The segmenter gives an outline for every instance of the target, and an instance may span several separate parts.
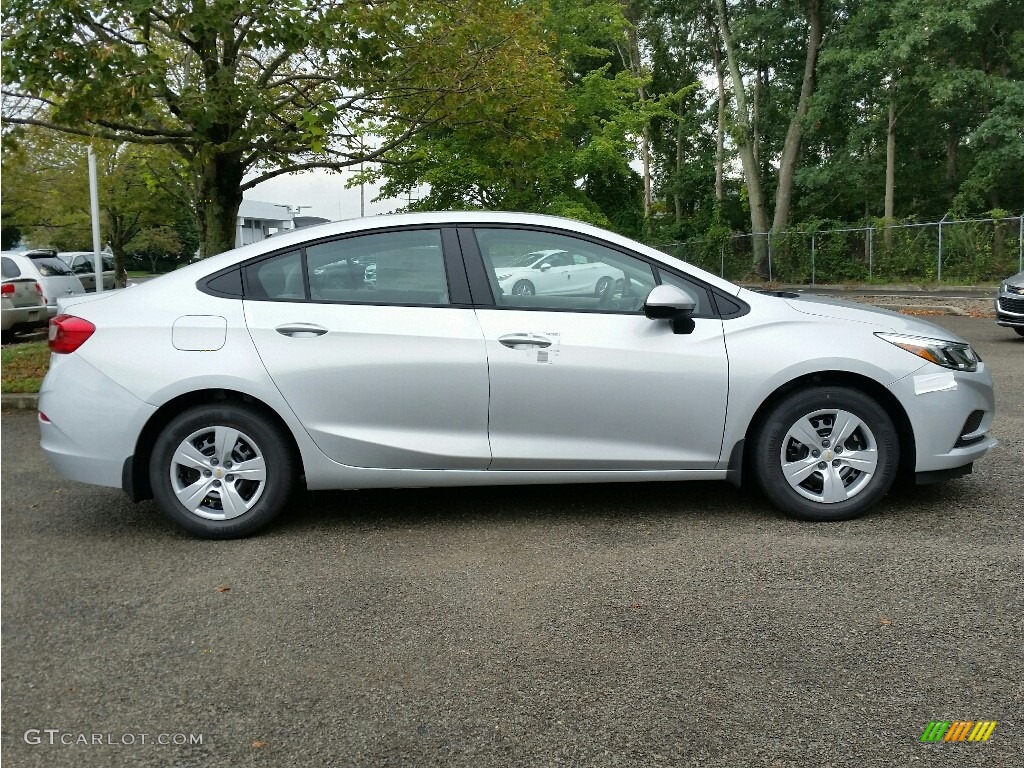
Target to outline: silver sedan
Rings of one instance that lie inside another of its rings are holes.
[[[994,412],[992,381],[986,366],[963,339],[919,319],[818,297],[746,290],[635,241],[574,221],[526,214],[465,212],[406,215],[348,221],[280,235],[194,264],[126,291],[65,301],[51,328],[52,364],[39,398],[42,447],[56,470],[73,480],[122,488],[135,499],[154,497],[172,520],[198,536],[224,538],[251,535],[284,511],[295,488],[321,489],[725,479],[755,484],[774,505],[799,519],[825,521],[860,516],[886,495],[899,476],[927,483],[963,475],[997,442],[988,435]],[[606,291],[581,290],[571,269],[546,293],[503,291],[500,278],[526,254],[563,251],[571,263],[593,265],[610,278]],[[342,262],[376,264],[375,280],[337,281],[327,267]]]

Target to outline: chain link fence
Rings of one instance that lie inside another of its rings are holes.
[[[1024,216],[967,220],[943,220],[939,222],[807,230],[791,230],[783,233],[729,234],[655,246],[664,252],[733,281],[768,280],[786,284],[908,283],[936,282],[965,285],[997,281],[1024,269]],[[755,254],[755,239],[759,239],[763,255],[759,260]]]

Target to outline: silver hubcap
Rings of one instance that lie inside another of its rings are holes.
[[[266,486],[266,467],[263,455],[255,441],[237,429],[224,426],[211,426],[196,431],[180,443],[172,458],[170,469],[172,488],[180,503],[193,514],[210,520],[228,520],[244,514],[258,501]]]
[[[782,442],[780,459],[783,474],[792,488],[803,497],[815,502],[830,504],[841,502],[853,497],[865,489],[875,474],[878,460],[877,445],[873,434],[864,422],[854,414],[841,410],[820,410],[801,418],[790,428]]]

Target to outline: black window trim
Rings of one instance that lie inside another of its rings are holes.
[[[496,303],[476,236],[476,229],[507,229],[561,235],[604,247],[648,264],[652,269],[656,286],[661,284],[660,270],[692,283],[708,291],[714,312],[692,316],[696,319],[734,319],[749,313],[750,307],[740,299],[675,268],[635,251],[590,235],[549,226],[540,226],[517,223],[473,223],[458,225],[458,239],[461,246],[474,304],[479,308],[494,309],[502,311],[561,312],[584,314],[611,314],[636,316],[638,312],[606,309],[584,310],[573,308],[522,307],[500,306]],[[724,298],[738,306],[740,311],[723,313],[718,298]]]
[[[452,224],[425,223],[400,226],[386,226],[330,235],[260,254],[207,275],[196,282],[196,289],[214,297],[253,301],[297,303],[331,305],[427,307],[474,309],[467,270],[456,232],[456,226]],[[444,304],[431,304],[361,301],[341,301],[310,298],[309,276],[305,248],[367,235],[430,230],[439,233],[448,289],[449,302]],[[248,296],[246,269],[252,265],[297,251],[301,254],[305,298],[301,299],[256,297]],[[240,269],[243,292],[241,296],[209,288],[209,282]]]

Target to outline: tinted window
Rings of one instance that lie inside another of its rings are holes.
[[[497,305],[504,307],[577,310],[584,311],[641,312],[644,301],[656,282],[650,265],[639,259],[601,245],[559,234],[515,229],[478,229],[476,236]]]
[[[450,303],[440,234],[439,230],[415,230],[364,235],[341,239],[308,247],[306,252],[311,300],[411,305],[442,305]]]
[[[245,294],[247,298],[265,299],[302,300],[306,298],[303,280],[301,252],[293,251],[252,264],[245,268]]]
[[[69,267],[62,261],[55,257],[32,257],[32,262],[43,277],[64,276],[69,276],[73,274]]]
[[[2,278],[17,278],[21,276],[20,270],[13,260],[7,257],[2,257],[0,260],[0,266],[2,266]]]

